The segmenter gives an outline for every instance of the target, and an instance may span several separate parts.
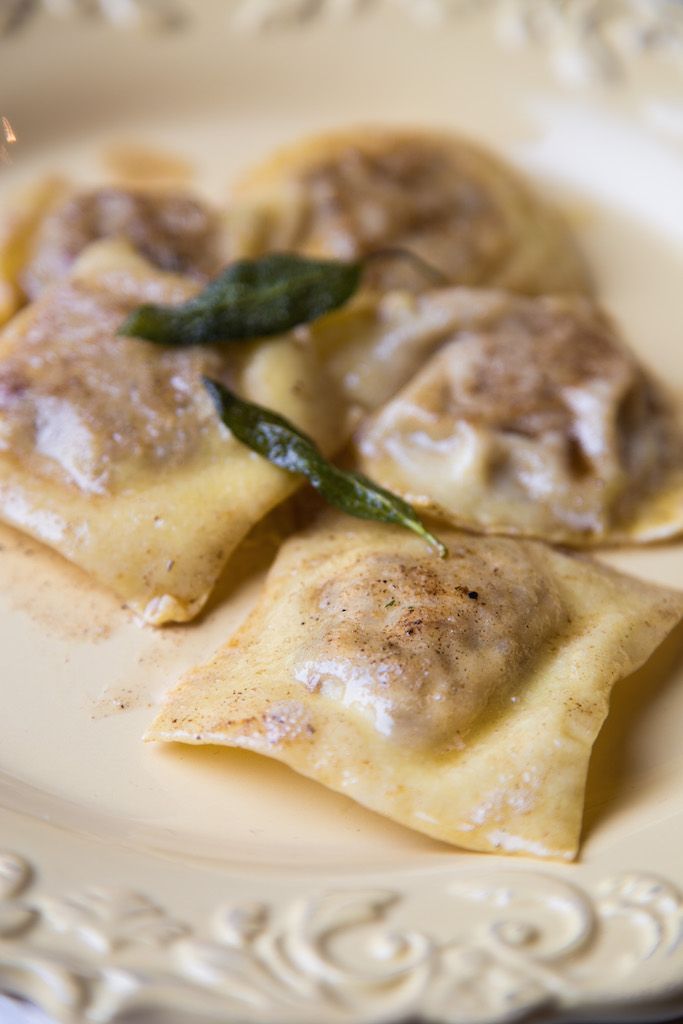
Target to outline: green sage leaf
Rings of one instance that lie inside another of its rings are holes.
[[[411,506],[402,499],[374,483],[362,474],[341,469],[330,463],[322,454],[314,441],[277,413],[241,399],[217,381],[204,377],[204,384],[213,401],[220,418],[237,439],[275,465],[289,472],[303,474],[328,503],[354,517],[399,525],[413,531],[438,550],[440,557],[446,557],[446,546],[426,529]]]
[[[278,334],[312,321],[344,304],[355,292],[360,284],[363,268],[359,261],[314,260],[287,253],[274,253],[255,260],[241,260],[234,263],[195,297],[179,305],[142,305],[132,312],[120,326],[117,334],[135,337],[170,346],[183,347],[248,339]]]

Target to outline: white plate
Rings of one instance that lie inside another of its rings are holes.
[[[139,740],[158,700],[184,669],[223,641],[254,599],[270,554],[254,543],[239,557],[238,583],[225,580],[200,623],[156,632],[138,628],[112,597],[37,544],[3,530],[1,544],[0,805],[0,987],[29,996],[60,1020],[109,1022],[133,1006],[145,1011],[140,1019],[281,1022],[361,1022],[418,1016],[438,1022],[490,1022],[532,1015],[541,1022],[574,1015],[641,1018],[676,1010],[683,977],[683,630],[669,640],[647,668],[619,687],[591,766],[582,857],[576,866],[464,854],[385,821],[273,763],[235,750],[145,747]],[[466,4],[437,0],[247,0],[247,4],[184,0],[185,23],[164,31],[164,2],[100,0],[99,4],[5,0],[0,12],[26,16],[20,28],[0,41],[0,111],[17,132],[1,163],[2,193],[46,170],[62,169],[94,182],[106,174],[101,153],[123,143],[170,149],[195,163],[200,185],[220,199],[234,172],[275,145],[305,132],[363,120],[440,124],[480,138],[522,165],[567,211],[596,272],[601,295],[645,360],[683,395],[683,5],[676,0],[642,4],[633,0]],[[620,567],[672,585],[683,583],[683,547],[669,546],[610,556]],[[522,28],[530,11],[531,37],[511,49],[499,31]]]

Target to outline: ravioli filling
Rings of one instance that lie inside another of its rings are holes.
[[[621,342],[605,317],[588,300],[551,298],[525,299],[497,293],[454,293],[450,340],[437,349],[423,369],[359,433],[359,451],[364,471],[389,488],[459,524],[570,542],[618,539],[640,515],[650,498],[679,479],[679,506],[673,505],[670,532],[683,528],[683,435],[669,398]],[[473,308],[467,316],[468,295]]]
[[[105,187],[100,189],[72,194],[49,211],[36,231],[28,261],[20,275],[22,287],[29,298],[36,298],[47,285],[66,276],[78,255],[92,243],[104,239],[124,240],[158,269],[204,279],[218,272],[221,266],[218,217],[200,201],[184,193],[135,191],[118,187]]]
[[[303,561],[301,569],[305,583],[300,608],[303,625],[292,665],[292,676],[311,691],[361,711],[381,734],[394,737],[400,743],[434,752],[462,748],[486,711],[507,698],[512,682],[542,655],[546,643],[566,626],[567,613],[553,580],[528,549],[493,541],[486,546],[461,541],[450,553],[446,562],[429,554],[404,559],[400,553],[338,554],[332,576],[325,565]]]
[[[146,472],[177,467],[191,459],[205,443],[217,443],[219,430],[201,385],[201,374],[210,374],[234,385],[235,369],[217,349],[162,349],[136,339],[117,336],[117,330],[127,313],[139,302],[138,294],[120,294],[76,278],[56,283],[46,297],[8,327],[0,339],[0,449],[28,469],[91,493],[112,494]],[[148,282],[149,287],[129,279],[132,291],[163,291],[178,302],[195,294],[194,285],[182,280]]]

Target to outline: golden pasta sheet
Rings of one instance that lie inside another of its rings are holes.
[[[157,271],[123,242],[101,242],[86,250],[67,277],[46,288],[38,300],[16,315],[0,335],[0,518],[47,543],[112,590],[149,623],[188,620],[201,608],[233,549],[256,522],[294,490],[300,481],[243,447],[219,421],[200,378],[205,374],[217,378],[246,398],[279,411],[315,438],[327,453],[344,442],[344,403],[313,351],[292,336],[206,348],[171,349],[115,334],[127,314],[141,302],[180,302],[195,294],[199,286],[189,278]]]
[[[607,713],[611,686],[642,664],[683,615],[683,595],[632,579],[580,556],[561,553],[539,543],[445,531],[450,556],[442,561],[419,539],[399,529],[328,514],[282,547],[259,603],[249,619],[210,662],[190,672],[171,695],[148,733],[148,739],[236,746],[265,754],[393,819],[436,838],[471,849],[570,859],[577,853],[587,770],[592,745]]]
[[[451,337],[453,332],[453,310],[450,290],[429,291],[417,295],[401,289],[381,295],[365,293],[356,297],[349,305],[315,322],[314,326],[298,328],[299,337],[306,337],[328,369],[347,402],[362,414],[376,410],[405,385],[435,351]]]
[[[678,409],[620,338],[606,316],[589,300],[578,297],[522,297],[496,291],[455,289],[424,295],[423,304],[439,309],[446,324],[428,361],[402,390],[363,426],[356,441],[361,466],[373,479],[447,521],[476,530],[526,535],[579,546],[656,540],[680,533],[683,528],[683,436]]]
[[[488,152],[459,137],[437,132],[366,128],[316,136],[279,151],[243,177],[234,190],[234,200],[253,208],[253,215],[235,226],[232,243],[238,254],[253,255],[270,250],[293,250],[310,255],[355,258],[382,250],[400,248],[420,256],[454,283],[494,285],[528,293],[586,290],[589,286],[586,269],[568,230],[558,213],[539,198],[514,169]],[[401,287],[409,274],[412,287],[427,287],[430,278],[396,258],[374,262],[368,280],[381,289]]]

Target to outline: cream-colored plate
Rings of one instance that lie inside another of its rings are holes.
[[[574,1015],[637,1019],[675,1009],[683,995],[683,630],[672,637],[643,672],[621,684],[591,765],[581,863],[572,866],[463,854],[386,821],[268,761],[236,751],[145,746],[139,740],[163,692],[191,665],[223,641],[253,600],[273,550],[265,528],[248,543],[200,622],[159,632],[139,629],[113,599],[41,547],[7,530],[0,536],[0,849],[0,989],[26,994],[63,1021],[112,1021],[131,1007],[141,1008],[134,1020],[346,1024],[420,1016],[432,1022],[485,1023],[531,1015],[543,1022]],[[69,171],[96,182],[121,163],[121,146],[162,147],[190,159],[202,187],[221,198],[233,173],[274,146],[307,131],[363,121],[433,124],[460,129],[509,155],[563,204],[594,267],[601,295],[643,357],[683,397],[683,4],[593,0],[458,3],[447,0],[246,0],[175,0],[185,23],[164,29],[166,3],[137,0],[46,3],[11,0],[0,5],[0,19],[23,21],[0,41],[2,197],[45,170]],[[608,556],[621,567],[665,583],[683,585],[683,545]]]

